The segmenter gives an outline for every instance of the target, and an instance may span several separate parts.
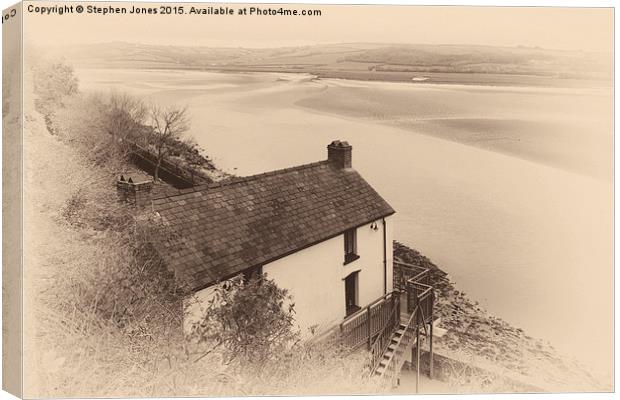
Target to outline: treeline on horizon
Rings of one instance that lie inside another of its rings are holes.
[[[270,48],[228,48],[150,45],[121,42],[111,42],[88,45],[76,45],[63,47],[61,51],[66,58],[77,65],[100,66],[118,65],[131,66],[153,65],[164,67],[206,68],[247,67],[266,67],[293,68],[299,70],[367,70],[397,72],[436,72],[516,74],[592,79],[612,79],[612,58],[610,54],[595,52],[556,50],[522,46],[502,47],[471,45],[368,44],[362,43]]]

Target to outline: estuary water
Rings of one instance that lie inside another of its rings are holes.
[[[166,104],[187,105],[192,116],[191,134],[221,168],[241,176],[326,159],[326,145],[334,139],[346,140],[353,145],[353,165],[396,210],[396,239],[421,251],[446,270],[462,290],[490,311],[592,367],[597,373],[610,376],[613,365],[613,94],[611,86],[577,88],[503,87],[347,81],[334,79],[318,80],[304,74],[222,73],[182,71],[78,69],[83,91],[108,91],[113,88]]]

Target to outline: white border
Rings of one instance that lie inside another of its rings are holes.
[[[418,1],[412,0],[393,0],[389,1],[379,0],[339,0],[335,1],[325,0],[293,0],[283,1],[227,0],[226,3],[267,3],[320,4],[366,4],[389,5],[428,5],[443,6],[447,5],[464,6],[489,6],[542,7],[546,6],[557,7],[615,7],[615,1],[607,0],[592,0],[588,1],[570,0],[558,0],[554,1],[546,0],[513,1],[509,0],[503,1],[479,0],[474,1],[458,0],[445,1],[435,0]],[[465,399],[540,399],[604,399],[620,397],[617,393],[577,393],[575,394],[504,394],[482,395],[419,395],[414,399],[453,399],[457,396],[466,396]],[[378,399],[409,400],[411,396],[363,396],[367,398]],[[0,9],[6,9],[17,2],[9,0],[0,0]],[[618,301],[615,297],[615,317],[614,327],[616,340],[618,336],[617,324]],[[15,397],[3,391],[0,391],[0,400],[14,399]],[[225,2],[209,0],[204,1],[192,0],[186,0],[182,2],[213,3],[220,4]],[[330,396],[329,398],[334,400],[353,399],[353,396]],[[294,397],[262,397],[259,399],[294,399]],[[615,30],[614,35],[614,50],[617,50],[618,34]],[[619,247],[619,238],[614,236],[615,252]],[[617,141],[614,141],[614,150],[616,155],[620,146]],[[618,65],[616,56],[614,56],[615,64],[615,77],[618,72]],[[618,118],[618,107],[614,100],[615,118]],[[618,166],[614,165],[614,176],[618,177]],[[616,367],[615,372],[615,383],[620,375]],[[614,189],[615,200],[614,204],[615,208],[619,205]],[[155,2],[147,0],[132,0],[136,2]],[[321,397],[304,397],[308,399],[321,399]],[[618,278],[615,274],[615,288],[618,282]],[[158,2],[165,2],[174,3],[174,1],[166,0]],[[1,295],[0,297],[0,314],[1,312]],[[2,154],[0,150],[0,166]],[[0,243],[2,233],[0,229]],[[237,399],[248,399],[247,397]],[[0,173],[0,183],[2,178]],[[614,183],[618,182],[614,178]],[[2,345],[0,340],[0,350]],[[0,372],[2,367],[0,362]]]

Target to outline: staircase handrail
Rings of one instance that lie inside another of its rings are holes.
[[[413,344],[415,340],[420,341],[420,324],[424,330],[426,337],[432,336],[432,330],[428,332],[426,324],[432,322],[435,294],[431,281],[431,270],[417,265],[394,261],[394,265],[401,267],[400,278],[394,281],[396,287],[397,282],[401,289],[405,287],[407,294],[407,307],[411,313],[408,317],[406,324],[400,324],[400,316],[398,320],[403,333],[399,332],[400,336],[394,335],[395,329],[390,336],[390,340],[386,343],[384,335],[387,330],[387,326],[382,329],[378,337],[372,342],[372,361],[371,375],[377,375],[382,381],[394,384],[399,375],[405,359],[405,353]],[[387,350],[391,348],[390,343],[395,343],[391,352]],[[432,351],[432,337],[431,339],[431,353]],[[420,346],[420,342],[415,345]]]
[[[413,287],[415,290],[413,294],[415,295],[415,305],[417,306],[421,304],[429,297],[431,297],[431,304],[430,306],[432,311],[432,304],[434,300],[434,290],[433,286],[418,282],[417,282],[412,278],[407,281],[408,305],[411,301],[411,291],[410,287]],[[427,318],[431,317],[430,312],[429,315],[424,315],[424,311],[422,308],[421,312],[422,316],[422,321],[427,322]]]
[[[413,279],[418,282],[421,281],[424,276],[428,275],[430,279],[430,269],[417,265],[397,261],[392,262],[395,266],[402,267],[411,271],[416,274],[408,279]]]
[[[414,325],[417,325],[417,314],[419,309],[416,307],[409,318],[405,327],[403,333],[399,339],[396,344],[395,350],[387,361],[387,363],[383,373],[381,376],[384,380],[390,381],[394,379],[398,372],[401,366],[404,361],[404,357],[401,357],[396,350],[398,350],[402,344],[403,340],[407,340],[406,347],[408,347],[410,338],[409,337],[409,333],[412,329]]]
[[[391,339],[391,337],[400,324],[400,294],[395,290],[394,295],[395,303],[390,314],[388,321],[377,335],[371,346],[372,363],[371,364],[371,373],[374,373],[380,364],[381,358],[389,346]]]
[[[434,296],[433,286],[417,281],[430,271],[426,268],[425,270],[408,279],[407,284],[417,289],[415,293],[415,306],[404,328],[402,336],[399,339],[394,350],[388,360],[382,376],[390,380],[394,379],[402,364],[401,355],[397,354],[400,347],[404,340],[406,340],[406,347],[408,347],[410,338],[409,339],[410,331],[418,329],[421,324],[427,337],[429,333],[426,326],[426,321],[429,316],[424,315],[424,308],[420,306],[426,299],[430,297],[432,303]],[[380,364],[380,362],[373,368],[373,374]]]

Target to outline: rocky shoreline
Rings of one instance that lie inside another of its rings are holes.
[[[394,240],[394,260],[421,266],[429,269],[436,295],[435,317],[440,318],[439,327],[447,331],[442,337],[435,338],[434,351],[436,355],[436,377],[447,382],[454,393],[481,392],[534,392],[557,391],[590,391],[594,388],[605,389],[597,379],[593,376],[579,363],[560,354],[547,342],[527,335],[525,331],[491,314],[465,293],[459,290],[457,284],[451,280],[449,274],[415,249]],[[232,177],[213,164],[209,174],[214,181]]]
[[[394,245],[394,260],[422,266],[430,269],[432,280],[436,293],[435,315],[442,319],[438,326],[446,330],[445,335],[434,340],[434,351],[443,358],[453,361],[452,365],[444,360],[439,367],[445,369],[437,375],[463,392],[554,391],[574,391],[585,390],[590,391],[594,388],[605,390],[594,376],[576,361],[560,354],[548,343],[527,335],[523,329],[513,326],[500,318],[491,315],[475,301],[459,290],[448,274],[421,253],[395,240]]]

